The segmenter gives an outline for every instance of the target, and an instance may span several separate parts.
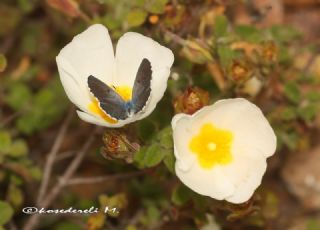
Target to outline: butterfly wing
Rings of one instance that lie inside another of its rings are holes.
[[[119,120],[123,120],[127,118],[128,116],[128,112],[125,105],[126,105],[125,101],[110,87],[95,77],[91,75],[88,78],[88,85],[91,92],[98,100],[100,108],[106,113],[113,118]]]
[[[151,64],[149,60],[145,58],[144,58],[141,63],[138,69],[134,83],[132,95],[133,112],[136,113],[142,110],[146,104],[150,96],[151,92],[151,87],[150,89],[152,75]]]

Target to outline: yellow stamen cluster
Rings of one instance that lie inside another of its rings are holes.
[[[233,135],[230,131],[217,128],[211,123],[208,123],[201,126],[199,133],[191,138],[189,145],[190,150],[196,155],[199,162],[200,166],[206,169],[209,169],[213,167],[218,164],[223,165],[229,164],[232,160],[231,147],[233,139]]]

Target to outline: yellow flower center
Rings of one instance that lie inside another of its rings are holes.
[[[114,119],[104,112],[99,106],[98,100],[95,98],[94,97],[92,101],[88,106],[89,111],[99,116],[109,123],[114,124],[118,122],[116,119]],[[132,94],[132,88],[128,86],[116,86],[118,87],[113,87],[115,91],[119,94],[124,101],[128,101],[131,100]]]
[[[216,164],[225,165],[229,164],[232,160],[231,147],[233,139],[233,135],[230,131],[217,128],[211,123],[203,124],[198,134],[192,137],[189,143],[189,147],[192,152],[197,155],[197,158],[201,167],[207,169],[209,169],[216,165]]]

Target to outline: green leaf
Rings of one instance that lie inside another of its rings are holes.
[[[0,11],[0,16],[1,14],[0,21],[0,38],[2,35],[6,35],[11,34],[9,33],[13,31],[18,24],[23,14],[20,13],[19,9],[13,6],[9,6],[9,4],[1,4]]]
[[[175,174],[175,158],[172,150],[169,154],[167,154],[163,160],[164,163],[168,169],[171,173]]]
[[[39,169],[41,168],[39,168],[35,166],[36,167],[31,167],[29,170],[30,173],[32,177],[33,178],[38,181],[40,181],[40,180],[42,177],[42,171]]]
[[[301,35],[296,29],[290,26],[284,25],[275,25],[271,27],[270,31],[275,40],[281,42],[289,42],[300,37]]]
[[[224,15],[220,15],[216,17],[215,20],[214,28],[214,32],[217,37],[222,37],[226,35],[227,34],[228,24],[228,20]]]
[[[173,143],[172,132],[172,128],[169,126],[165,128],[160,131],[157,136],[157,140],[158,138],[162,147],[163,146],[165,148],[173,148]]]
[[[164,12],[166,4],[168,3],[168,0],[151,0],[147,1],[146,7],[147,11],[153,14],[162,14]]]
[[[147,149],[145,153],[143,161],[146,168],[147,167],[152,167],[160,163],[163,159],[165,155],[165,152],[163,151],[162,150],[158,144],[154,144],[147,148]]]
[[[231,49],[230,47],[221,45],[222,46],[219,46],[217,50],[220,61],[223,66],[226,67],[230,65],[233,59],[234,59],[238,56],[236,52]]]
[[[135,152],[134,161],[137,163],[138,167],[152,167],[160,163],[165,157],[171,155],[169,154],[173,154],[173,149],[172,130],[170,126],[168,126],[160,131],[156,136],[154,136],[149,146],[145,146],[140,149],[136,154]]]
[[[2,130],[0,130],[0,152],[5,153],[7,153],[9,149],[12,142],[11,137],[9,132]]]
[[[149,224],[150,223],[157,221],[160,217],[161,216],[160,214],[160,210],[154,205],[148,205],[147,208],[147,215],[149,222],[150,220]]]
[[[285,144],[291,151],[293,151],[297,149],[297,144],[299,140],[299,135],[293,132],[288,133],[288,132],[280,130],[277,131],[278,140]]]
[[[279,48],[279,63],[283,64],[287,64],[291,63],[293,58],[292,59],[292,55],[289,52],[289,50],[287,46],[282,45],[278,46]]]
[[[19,83],[15,83],[17,84],[14,84],[10,87],[8,95],[5,97],[5,101],[7,102],[10,107],[17,111],[20,111],[27,103],[31,101],[32,95],[32,93],[30,89],[25,84]]]
[[[23,156],[27,155],[28,151],[28,147],[26,142],[22,139],[18,139],[20,140],[15,140],[10,147],[8,151],[8,154],[12,157],[18,158]]]
[[[23,202],[24,198],[23,193],[20,188],[15,185],[16,184],[12,184],[9,186],[8,195],[8,200],[13,206],[17,208],[20,207]]]
[[[281,118],[286,121],[288,121],[293,120],[297,118],[297,111],[295,107],[287,107],[282,110],[284,111],[281,111]]]
[[[0,72],[3,72],[6,68],[7,64],[7,60],[5,56],[2,54],[0,54]]]
[[[35,1],[25,0],[18,0],[20,8],[25,12],[27,12],[27,13],[33,10],[35,3]]]
[[[319,219],[314,218],[310,218],[307,222],[306,230],[319,230],[320,228],[320,223]]]
[[[262,32],[258,30],[255,26],[247,25],[237,25],[235,28],[235,32],[243,39],[250,42],[259,42],[263,41],[264,36]]]
[[[301,96],[299,88],[295,82],[288,82],[284,87],[284,93],[287,98],[292,102],[297,104],[298,102],[299,104]]]
[[[184,204],[192,197],[192,193],[190,189],[185,186],[181,184],[182,185],[177,186],[173,191],[171,198],[172,202],[176,205],[180,206]]]
[[[69,222],[63,222],[61,223],[60,223],[57,225],[58,226],[53,229],[55,230],[82,230],[83,228],[75,223]]]
[[[0,225],[3,225],[7,223],[12,218],[14,211],[12,207],[11,208],[10,204],[4,201],[0,201]]]
[[[310,100],[312,102],[320,102],[320,92],[316,92],[312,91],[313,92],[308,92],[307,96],[308,100]]]
[[[128,22],[129,26],[131,26],[133,27],[142,25],[145,21],[147,16],[147,12],[141,9],[138,9],[130,11],[128,15],[127,16],[126,21]]]
[[[314,104],[309,104],[309,105],[299,108],[298,111],[299,116],[306,122],[312,122],[315,118],[318,112],[319,112],[319,108]]]
[[[47,86],[36,93],[32,100],[31,108],[18,118],[16,125],[21,132],[25,134],[31,134],[36,131],[46,128],[58,119],[63,113],[67,107],[67,102],[61,85],[56,78],[54,80],[47,85]]]

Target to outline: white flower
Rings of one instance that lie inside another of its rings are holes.
[[[131,32],[126,33],[119,39],[114,56],[112,43],[107,29],[102,25],[96,24],[91,26],[79,35],[75,36],[73,40],[62,49],[56,59],[61,81],[66,93],[69,98],[79,109],[77,113],[82,120],[95,124],[108,127],[120,127],[124,125],[141,119],[147,116],[155,109],[156,105],[163,95],[166,89],[167,82],[174,59],[173,53],[167,48],[161,45],[150,38],[137,33]],[[90,92],[88,86],[88,77],[92,75],[111,87],[113,87],[123,100],[127,101],[131,99],[132,88],[139,66],[144,58],[148,59],[151,64],[152,73],[151,84],[151,93],[148,101],[142,112],[133,115],[123,120],[116,120],[107,115],[100,107],[97,101]]]
[[[241,98],[221,100],[210,106],[207,106],[192,115],[180,114],[175,115],[172,121],[174,145],[174,151],[176,159],[175,171],[178,177],[184,184],[199,194],[209,196],[218,200],[226,200],[233,203],[242,203],[247,201],[251,197],[255,190],[260,184],[263,176],[266,170],[266,159],[275,153],[276,147],[276,137],[273,130],[259,108],[245,99]]]

